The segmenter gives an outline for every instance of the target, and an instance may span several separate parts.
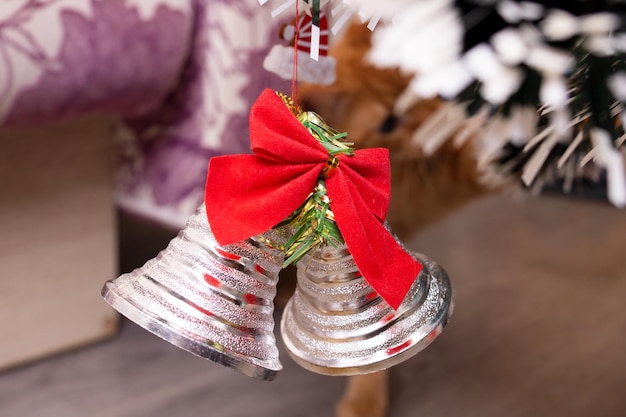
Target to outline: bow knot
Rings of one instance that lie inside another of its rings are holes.
[[[388,150],[384,149],[355,150],[352,157],[339,158],[331,153],[308,131],[277,94],[267,88],[252,107],[250,115],[250,138],[253,155],[229,155],[210,159],[205,194],[205,201],[209,223],[217,241],[222,245],[237,242],[262,233],[274,227],[287,218],[307,200],[320,178],[324,178],[330,202],[330,208],[343,238],[362,275],[391,307],[398,308],[421,269],[421,265],[399,245],[395,238],[384,226],[390,195],[390,171]]]
[[[329,156],[323,169],[321,174],[324,179],[326,179],[330,177],[335,171],[339,165],[339,159],[333,155],[329,155]]]

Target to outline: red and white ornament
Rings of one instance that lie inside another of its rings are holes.
[[[335,70],[336,62],[333,57],[328,56],[329,33],[327,17],[320,11],[319,27],[313,24],[313,18],[307,13],[302,13],[299,17],[296,24],[295,20],[291,23],[282,27],[280,33],[280,37],[289,43],[285,45],[275,45],[265,59],[263,65],[265,69],[285,79],[292,79],[294,68],[294,55],[297,55],[297,77],[299,81],[318,84],[332,84],[335,80]],[[296,27],[298,31],[296,38]]]

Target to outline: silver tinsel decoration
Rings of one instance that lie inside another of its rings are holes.
[[[382,67],[396,67],[414,76],[403,98],[413,96],[415,100],[437,96],[456,104],[465,110],[467,116],[479,117],[482,127],[477,142],[484,182],[498,185],[518,177],[525,186],[540,190],[545,184],[554,183],[569,191],[576,185],[606,184],[606,197],[617,207],[626,206],[626,178],[623,153],[626,91],[626,4],[620,0],[559,2],[551,1],[486,0],[391,0],[383,2],[376,0],[324,0],[334,17],[333,33],[338,33],[351,18],[359,19],[373,30],[373,44],[369,58],[373,64]],[[440,145],[437,135],[432,143],[418,129],[419,142],[432,152]],[[438,128],[446,129],[448,120],[441,118]]]

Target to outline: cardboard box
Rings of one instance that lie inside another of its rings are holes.
[[[112,120],[102,118],[91,118],[51,127],[20,129],[0,132],[0,335],[0,370],[11,367],[99,340],[115,333],[118,325],[117,314],[100,298],[100,290],[105,280],[114,278],[117,272],[116,251],[116,230],[113,188],[113,162]]]

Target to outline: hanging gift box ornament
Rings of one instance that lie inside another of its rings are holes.
[[[288,44],[284,45],[274,45],[264,60],[263,68],[287,80],[291,80],[295,76],[299,81],[324,85],[335,83],[336,73],[335,74],[336,60],[328,55],[329,43],[329,32],[327,18],[317,3],[317,8],[312,7],[288,24],[282,26],[279,35]],[[294,74],[294,67],[296,67],[297,74]]]
[[[211,158],[205,194],[215,202],[206,208],[209,222],[218,242],[228,244],[279,225],[289,225],[292,237],[285,243],[286,263],[298,262],[298,289],[285,311],[282,330],[289,351],[300,364],[313,371],[330,374],[351,374],[372,372],[395,364],[418,352],[437,336],[446,323],[452,308],[452,290],[446,274],[434,263],[421,255],[409,253],[386,227],[385,221],[390,195],[390,171],[388,151],[384,149],[353,150],[341,134],[328,127],[315,113],[300,111],[285,97],[266,89],[253,107],[250,116],[250,130],[253,155],[231,155]]]
[[[207,220],[204,203],[189,220],[186,226],[164,251],[141,267],[105,284],[102,290],[103,298],[124,316],[165,340],[187,351],[259,379],[271,380],[282,367],[279,361],[274,333],[273,304],[279,272],[282,267],[284,257],[283,252],[271,246],[269,242],[285,242],[285,230],[270,230],[264,234],[227,245],[217,244]]]

